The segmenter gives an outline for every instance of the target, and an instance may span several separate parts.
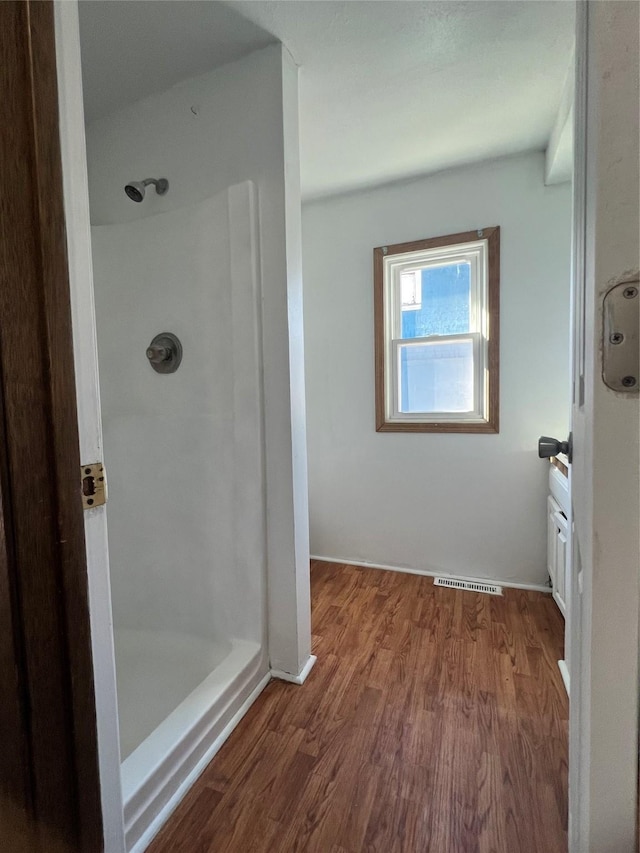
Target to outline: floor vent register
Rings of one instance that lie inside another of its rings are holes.
[[[434,585],[488,594],[493,595],[503,595],[502,587],[497,585],[477,582],[466,581],[450,578],[436,577],[434,581]]]

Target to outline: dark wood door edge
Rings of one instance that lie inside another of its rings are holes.
[[[23,721],[27,732],[30,773],[30,817],[38,824],[38,850],[99,851],[103,846],[83,515],[79,485],[79,457],[72,338],[59,134],[53,2],[0,2],[0,99],[3,105],[3,129],[0,138],[0,354],[5,421],[6,480],[2,485],[14,546],[12,581],[13,611],[24,653],[19,669],[27,700]]]

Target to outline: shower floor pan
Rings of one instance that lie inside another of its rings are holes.
[[[216,667],[227,655],[231,649],[231,643],[217,642],[192,635],[173,632],[117,629],[115,635],[121,761],[125,760]]]
[[[215,754],[269,679],[258,643],[239,640],[217,642],[185,634],[117,629],[116,634],[116,659],[122,764],[121,769],[127,850],[138,853],[144,850],[198,775]]]

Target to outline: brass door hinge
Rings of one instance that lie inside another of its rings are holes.
[[[81,471],[83,509],[91,509],[105,504],[107,500],[107,485],[106,472],[103,463],[100,462],[82,466]]]

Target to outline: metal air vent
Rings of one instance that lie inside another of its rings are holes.
[[[502,586],[476,582],[466,581],[450,578],[437,577],[434,581],[434,585],[488,594],[495,595],[503,595]]]

